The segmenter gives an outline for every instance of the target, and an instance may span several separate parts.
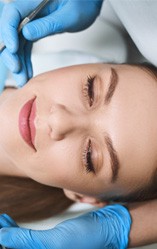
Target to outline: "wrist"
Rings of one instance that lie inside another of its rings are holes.
[[[102,209],[103,214],[106,220],[106,218],[107,218],[109,230],[113,232],[113,240],[110,241],[113,242],[113,247],[119,249],[124,249],[128,247],[130,230],[131,228],[131,224],[132,222],[130,213],[126,207],[118,204],[114,204],[116,205],[109,205]]]

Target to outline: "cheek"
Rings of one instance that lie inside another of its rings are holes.
[[[25,165],[27,173],[28,176],[42,183],[52,186],[59,187],[63,188],[68,186],[78,184],[78,181],[80,173],[77,166],[78,164],[77,159],[78,158],[73,156],[76,155],[76,152],[73,145],[69,145],[67,141],[56,141],[58,142],[53,142],[51,146],[50,146],[44,150],[44,148],[40,151],[38,151],[28,162],[27,160],[28,166],[26,163]]]
[[[28,82],[29,92],[30,90],[34,92],[35,92],[37,96],[39,96],[40,100],[43,102],[51,104],[56,103],[61,103],[70,108],[74,105],[76,109],[78,105],[82,104],[82,82],[80,78],[76,76],[76,78],[71,76],[67,76],[63,74],[55,75],[57,74],[50,73],[50,76],[49,74],[44,79],[44,76],[37,78],[33,80],[33,85],[31,80],[29,84]]]

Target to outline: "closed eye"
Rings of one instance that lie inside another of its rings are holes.
[[[95,173],[95,170],[94,165],[92,161],[92,144],[90,138],[87,145],[87,147],[83,152],[83,164],[84,164],[86,168],[86,172],[88,173],[91,172]]]
[[[87,81],[83,88],[83,93],[90,107],[93,105],[94,99],[94,84],[95,76],[88,76],[87,79]]]

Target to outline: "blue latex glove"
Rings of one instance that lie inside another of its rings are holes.
[[[5,215],[0,215],[0,226],[3,227],[0,231],[0,244],[10,248],[19,249],[86,249],[122,249],[127,248],[130,228],[131,222],[131,218],[129,213],[127,209],[120,205],[111,205],[100,209],[83,215],[76,218],[70,219],[59,224],[55,228],[47,230],[42,230],[40,231],[22,228],[19,228],[13,220],[9,216]]]
[[[0,94],[3,90],[5,85],[5,82],[7,78],[8,71],[2,60],[0,58]]]
[[[7,73],[8,73],[7,69],[3,62],[1,58],[0,59],[0,93],[3,91],[5,83],[7,77]],[[0,3],[0,16],[2,11],[4,5],[1,1]]]
[[[103,0],[51,0],[40,13],[38,17],[33,21],[28,24],[23,28],[22,32],[25,39],[32,42],[44,37],[54,34],[64,32],[75,32],[83,30],[90,26],[94,22],[96,18],[99,14]],[[19,25],[20,21],[30,13],[42,0],[33,0],[26,1],[20,0],[16,0],[11,3],[6,5],[2,14],[2,17],[0,25],[1,34],[1,38],[7,47],[7,51],[2,53],[2,56],[4,61],[8,67],[14,74],[14,75],[19,74],[16,78],[17,83],[22,86],[26,83],[28,79],[32,77],[32,69],[31,58],[30,60],[32,45],[25,42],[25,45],[19,53],[19,38],[17,30]]]

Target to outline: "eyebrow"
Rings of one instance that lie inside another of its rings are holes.
[[[120,165],[117,153],[113,146],[113,144],[111,139],[108,134],[107,136],[106,134],[105,139],[105,141],[108,151],[110,155],[111,168],[112,172],[112,177],[111,182],[113,183],[117,180],[118,176],[119,168],[120,170]]]
[[[113,96],[115,91],[118,84],[118,75],[115,69],[113,68],[111,68],[111,74],[109,86],[107,92],[105,96],[105,103],[106,105],[109,104]]]
[[[113,183],[117,180],[118,176],[118,172],[119,172],[120,165],[117,153],[113,146],[113,144],[111,139],[108,134],[107,136],[106,134],[105,138],[105,142],[110,156],[111,167],[112,173],[112,177],[111,182]],[[105,104],[108,105],[110,103],[113,96],[115,92],[116,88],[118,84],[118,76],[117,71],[113,68],[111,68],[111,73],[109,86],[107,92],[105,96]]]

